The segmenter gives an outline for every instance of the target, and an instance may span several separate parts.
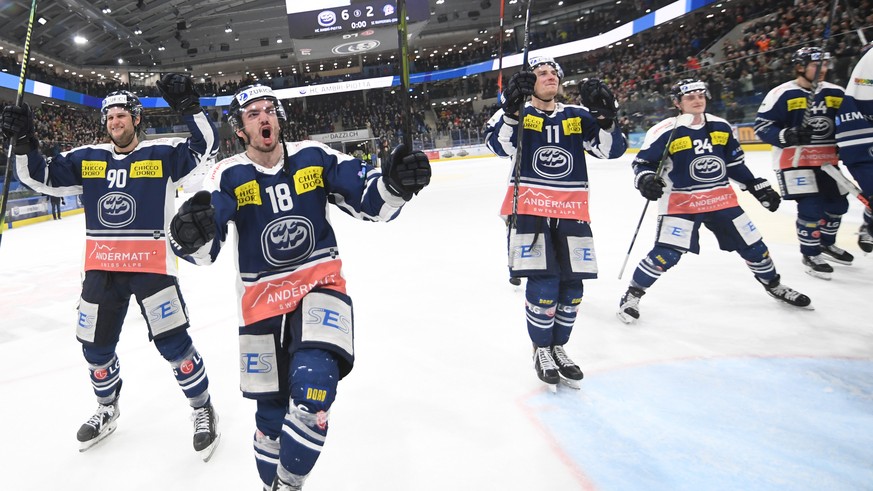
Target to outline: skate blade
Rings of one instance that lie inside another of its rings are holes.
[[[557,385],[559,384],[550,384],[543,382],[546,386],[547,390],[552,394],[556,394],[557,392]]]
[[[577,390],[581,390],[581,380],[575,380],[567,378],[562,376],[560,380],[560,384],[571,389]]]
[[[850,266],[854,263],[852,261],[848,261],[842,260],[829,256],[826,254],[822,254],[822,256],[826,261],[831,262],[837,264],[848,266]]]
[[[217,433],[215,438],[211,444],[202,450],[198,451],[198,454],[204,462],[208,462],[211,458],[213,454],[218,446],[221,437],[221,433]]]
[[[808,269],[804,271],[809,275],[820,279],[822,279],[828,281],[832,280],[832,274],[830,273],[826,273],[818,272]]]
[[[91,448],[98,443],[110,435],[114,432],[117,426],[117,422],[113,422],[108,425],[106,430],[93,439],[89,440],[85,442],[80,442],[80,446],[79,453],[84,452]]]
[[[623,312],[619,311],[619,312],[615,313],[619,320],[625,324],[631,324],[636,323],[637,319]]]

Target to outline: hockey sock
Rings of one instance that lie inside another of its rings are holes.
[[[568,342],[577,316],[577,312],[582,299],[583,291],[583,286],[581,281],[562,281],[560,289],[559,300],[556,308],[552,340],[552,345],[563,345]]]
[[[796,223],[796,231],[800,246],[801,253],[805,256],[814,256],[820,253],[820,242],[819,220],[805,216],[798,215]]]
[[[94,392],[100,404],[110,404],[116,397],[121,384],[120,371],[120,363],[115,353],[108,354],[109,360],[104,362],[96,361],[101,358],[105,359],[107,355],[94,352],[86,348],[82,348],[86,359],[89,363],[90,378]]]
[[[635,271],[632,280],[634,285],[644,290],[649,287],[651,287],[664,272],[676,265],[681,257],[681,252],[675,249],[656,245],[641,261]]]
[[[767,284],[777,276],[775,266],[770,256],[769,251],[764,242],[760,240],[748,248],[737,251],[744,260],[751,271],[762,283]]]
[[[819,230],[821,235],[820,240],[820,245],[825,246],[835,245],[836,236],[840,226],[842,215],[836,215],[829,213],[825,213],[825,217],[819,223]]]
[[[178,384],[189,401],[190,406],[195,408],[202,407],[207,403],[209,398],[208,387],[208,379],[201,356],[192,345],[187,352],[181,357],[171,362],[174,374]]]

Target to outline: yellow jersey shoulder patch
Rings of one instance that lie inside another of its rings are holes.
[[[293,178],[296,194],[300,195],[313,190],[319,187],[324,187],[323,174],[323,168],[318,166],[309,166],[301,169],[295,172]]]
[[[106,161],[100,161],[82,160],[82,178],[105,178],[107,165],[108,165]]]
[[[253,180],[240,185],[233,190],[237,200],[237,209],[238,209],[246,205],[261,205],[262,203],[260,191],[260,187],[257,181]]]
[[[533,130],[541,132],[544,124],[544,118],[540,117],[530,114],[524,116],[523,130]]]
[[[804,96],[803,98],[796,98],[790,99],[786,101],[788,111],[799,110],[805,110],[807,107],[807,100]]]
[[[145,160],[143,161],[136,161],[131,164],[130,171],[130,178],[163,178],[162,160]]]
[[[562,121],[564,135],[582,134],[582,123],[580,117],[574,117],[572,118],[568,118]]]
[[[726,145],[728,141],[729,135],[727,132],[713,131],[710,135],[713,145]]]
[[[680,151],[687,150],[692,148],[692,142],[690,137],[686,136],[675,139],[670,145],[669,150],[669,154],[674,154]]]

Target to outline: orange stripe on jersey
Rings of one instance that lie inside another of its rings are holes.
[[[838,161],[837,150],[837,146],[803,146],[805,147],[791,147],[783,149],[779,157],[779,168],[783,170],[793,168],[793,161],[795,153],[798,148],[802,151],[798,160],[798,167],[819,167],[824,164],[836,164]]]
[[[98,270],[168,274],[167,267],[167,246],[165,240],[134,239],[126,240],[109,239],[105,240],[86,238],[85,270]]]
[[[667,214],[689,214],[704,213],[737,206],[738,206],[737,197],[730,186],[696,192],[684,192],[672,191],[669,197],[667,210]]]
[[[566,190],[560,190],[536,188],[522,185],[519,189],[517,209],[518,214],[550,217],[557,218],[590,221],[588,205],[588,191],[580,189]],[[512,215],[513,187],[509,186],[507,190],[501,209],[501,215]]]
[[[241,308],[244,324],[247,325],[268,318],[289,313],[296,309],[303,297],[312,290],[316,288],[328,288],[345,294],[345,280],[341,275],[341,259],[336,259],[298,270],[279,276],[275,276],[257,283],[244,284],[244,292],[241,299]]]

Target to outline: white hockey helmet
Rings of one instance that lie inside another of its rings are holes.
[[[551,65],[557,72],[557,76],[561,81],[564,77],[564,73],[560,65],[552,57],[546,56],[534,56],[529,58],[528,63],[530,71],[534,71],[538,67],[544,64]]]

